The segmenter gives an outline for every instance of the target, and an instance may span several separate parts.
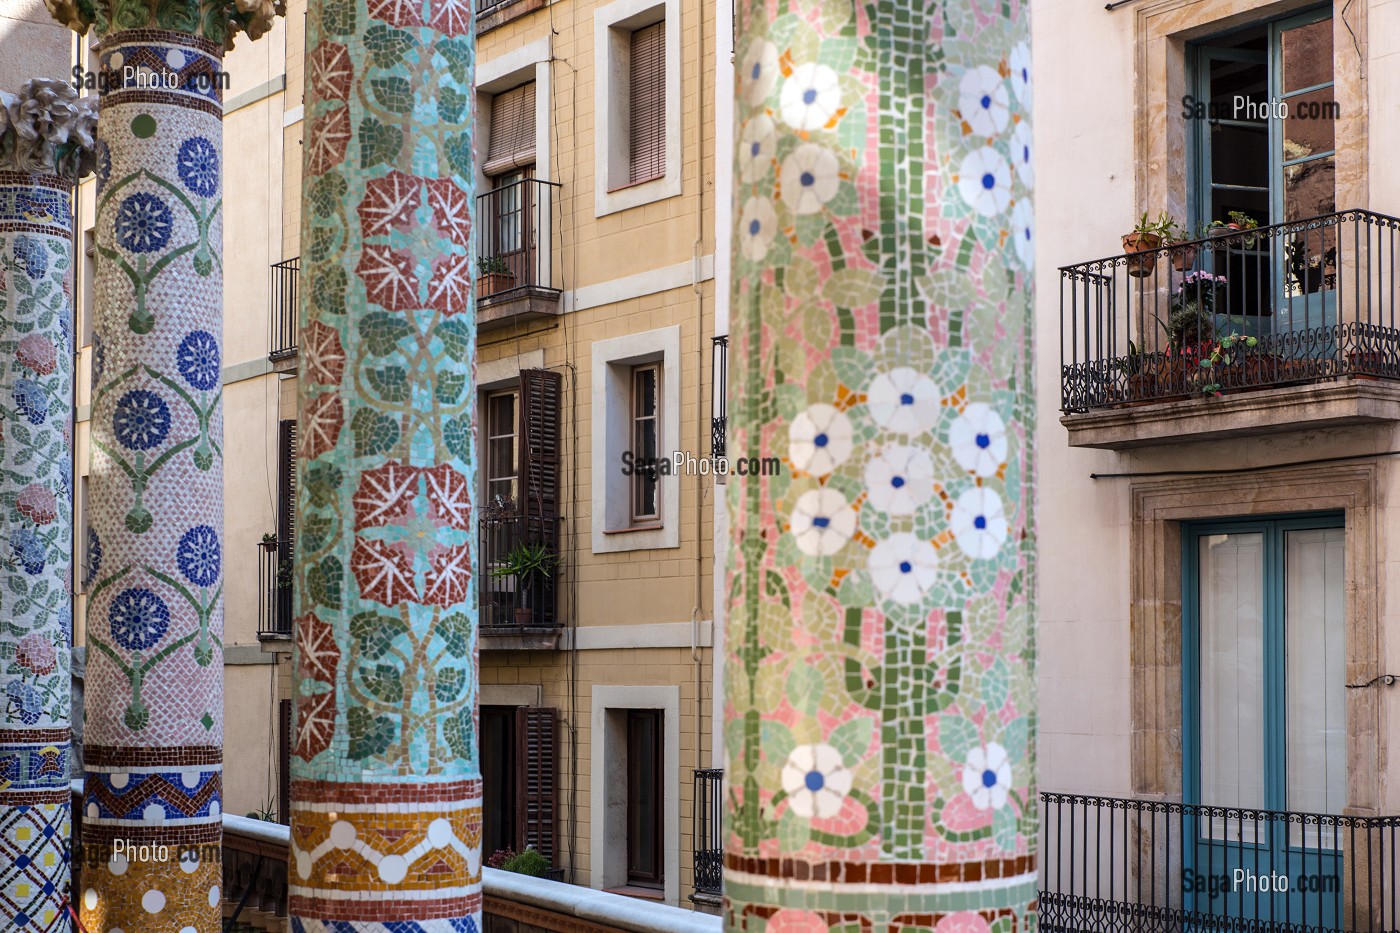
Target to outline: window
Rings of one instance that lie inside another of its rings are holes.
[[[531,81],[492,97],[488,152],[482,171],[489,176],[508,174],[524,167],[534,165],[536,149],[536,83]]]
[[[94,275],[95,265],[95,228],[89,228],[84,233],[84,256],[82,276],[82,294],[81,303],[82,313],[80,346],[84,347],[92,344],[93,338],[95,298],[95,279]]]
[[[627,767],[627,883],[661,887],[664,882],[663,842],[664,828],[662,823],[663,793],[662,777],[663,771],[664,719],[662,710],[628,710]]]
[[[482,705],[480,709],[481,766],[483,785],[483,853],[488,858],[500,849],[511,848],[518,852],[532,846],[554,864],[556,853],[556,778],[555,741],[557,713],[553,708]]]
[[[638,460],[651,466],[647,469],[635,472],[632,477],[631,517],[632,523],[653,523],[660,519],[660,476],[654,464],[659,456],[660,428],[660,368],[657,363],[634,367],[632,373],[632,454]]]
[[[486,500],[488,504],[501,508],[513,506],[517,500],[519,469],[517,454],[518,405],[518,390],[512,389],[488,395],[486,402]]]
[[[629,183],[635,184],[661,177],[665,172],[665,20],[633,31],[630,38],[629,74]]]
[[[488,858],[498,850],[516,847],[515,807],[512,796],[517,786],[515,762],[515,707],[482,705],[480,709],[480,730],[483,820],[482,852]]]

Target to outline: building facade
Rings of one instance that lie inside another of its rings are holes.
[[[1040,778],[1044,791],[1042,928],[1060,930],[1085,899],[1175,918],[1189,913],[1353,930],[1395,929],[1395,827],[1380,818],[1400,805],[1392,775],[1400,698],[1392,686],[1400,648],[1388,584],[1395,581],[1397,364],[1394,250],[1400,194],[1385,159],[1391,145],[1397,7],[1387,3],[1261,3],[1250,0],[1156,0],[1065,8],[1034,19],[1037,173],[1040,583]],[[1152,230],[1164,210],[1178,226]]]

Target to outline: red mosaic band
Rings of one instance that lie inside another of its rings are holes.
[[[49,728],[47,729],[17,730],[5,730],[3,734],[4,739],[0,746],[29,745],[66,744],[71,739],[71,730],[67,728]],[[4,178],[0,178],[2,184]]]
[[[35,806],[50,804],[64,804],[70,802],[71,794],[70,790],[30,790],[16,791],[0,790],[0,807]]]
[[[44,187],[65,190],[71,187],[72,182],[57,175],[49,173],[30,174],[9,170],[0,170],[0,185],[16,185]],[[13,225],[6,223],[7,230],[16,229]]]
[[[1035,871],[1037,862],[1034,854],[1010,859],[992,859],[953,863],[834,862],[816,863],[793,859],[743,857],[726,852],[724,864],[727,869],[755,875],[805,881],[822,881],[851,884],[880,884],[917,885],[980,881],[990,879],[1019,877]]]
[[[208,846],[219,848],[222,838],[222,822],[169,826],[126,823],[119,825],[104,825],[82,822],[82,841],[85,846],[109,847],[116,840],[163,845],[174,848],[189,846]]]
[[[137,28],[105,34],[98,45],[99,52],[104,51],[109,47],[148,43],[168,43],[196,49],[216,58],[222,58],[224,53],[224,45],[189,33],[150,28]]]
[[[350,899],[319,898],[293,894],[288,897],[288,909],[292,916],[315,917],[322,920],[362,921],[372,919],[381,923],[390,923],[396,920],[415,920],[454,919],[478,913],[483,905],[483,895],[478,891],[462,897],[445,898],[440,900],[410,900],[384,899],[382,891],[366,890],[362,898]]]
[[[433,783],[429,782],[410,784],[380,784],[352,782],[294,781],[291,786],[292,797],[300,803],[326,803],[352,805],[397,804],[437,804],[479,799],[482,793],[482,781],[478,778],[464,780]]]
[[[222,748],[217,746],[141,747],[119,746],[85,746],[84,751],[84,764],[89,767],[177,768],[216,765],[222,764]]]

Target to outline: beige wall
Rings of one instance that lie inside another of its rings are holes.
[[[1157,694],[1134,668],[1148,662],[1146,646],[1131,639],[1130,581],[1135,555],[1128,479],[1091,479],[1089,474],[1253,467],[1319,458],[1393,451],[1400,439],[1390,426],[1303,430],[1271,437],[1161,446],[1121,452],[1070,448],[1060,419],[1060,266],[1117,254],[1119,238],[1143,210],[1183,213],[1185,173],[1169,141],[1181,137],[1179,56],[1185,38],[1209,34],[1220,23],[1263,19],[1300,6],[1231,0],[1150,0],[1107,12],[1100,4],[1056,4],[1053,15],[1033,18],[1036,110],[1037,333],[1039,594],[1040,782],[1045,789],[1128,796],[1151,785],[1153,762],[1142,737],[1134,744],[1135,716],[1141,733],[1145,705],[1179,702],[1179,694]],[[1400,2],[1349,4],[1345,24],[1336,4],[1334,28],[1339,96],[1347,110],[1338,128],[1339,165],[1338,206],[1400,215],[1400,181],[1393,172],[1368,169],[1388,164],[1400,138],[1400,126],[1379,116],[1391,111],[1400,83]],[[1352,548],[1347,561],[1368,562],[1379,584],[1374,596],[1379,662],[1372,674],[1400,667],[1400,607],[1386,593],[1400,582],[1400,554],[1388,545],[1400,532],[1400,510],[1389,506],[1400,492],[1400,479],[1391,460],[1377,459],[1373,476],[1380,515],[1373,545]],[[1400,692],[1374,686],[1379,734],[1369,754],[1352,747],[1352,771],[1379,767],[1378,802],[1352,791],[1352,801],[1390,812],[1400,803],[1400,785],[1388,776],[1391,748],[1400,748]],[[1249,501],[1224,499],[1199,506],[1199,517],[1252,512]],[[1366,68],[1355,67],[1354,31]],[[1272,474],[1260,474],[1253,483],[1267,490]]]
[[[14,93],[29,78],[53,78],[70,81],[74,34],[56,22],[48,12],[43,0],[0,0],[0,91]]]

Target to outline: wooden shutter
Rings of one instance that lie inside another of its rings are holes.
[[[529,544],[544,544],[554,555],[559,553],[558,532],[562,375],[538,368],[520,372],[519,429],[518,433],[520,472],[518,506],[522,524],[521,532]],[[535,603],[535,625],[552,626],[557,623],[556,584],[559,574],[557,570],[548,577],[536,580],[533,584]]]
[[[289,566],[293,556],[295,531],[297,439],[297,421],[292,418],[279,421],[278,442],[278,510],[277,519],[278,551],[278,574],[275,578],[277,622],[276,631],[290,634],[293,611],[292,587],[279,585],[282,568]]]
[[[553,708],[520,707],[516,709],[517,775],[516,818],[517,852],[531,845],[554,864],[557,838],[556,803],[557,791],[556,738],[557,711]]]
[[[630,168],[629,181],[635,183],[661,177],[665,174],[665,21],[633,31],[631,37],[629,103]]]
[[[279,783],[278,794],[278,820],[283,824],[289,824],[290,810],[290,764],[293,722],[292,715],[292,700],[283,698],[279,703],[280,742],[278,762]]]
[[[493,99],[489,131],[490,135],[488,153],[482,170],[488,176],[511,172],[521,167],[533,165],[535,160],[536,84],[532,81],[496,95]]]

